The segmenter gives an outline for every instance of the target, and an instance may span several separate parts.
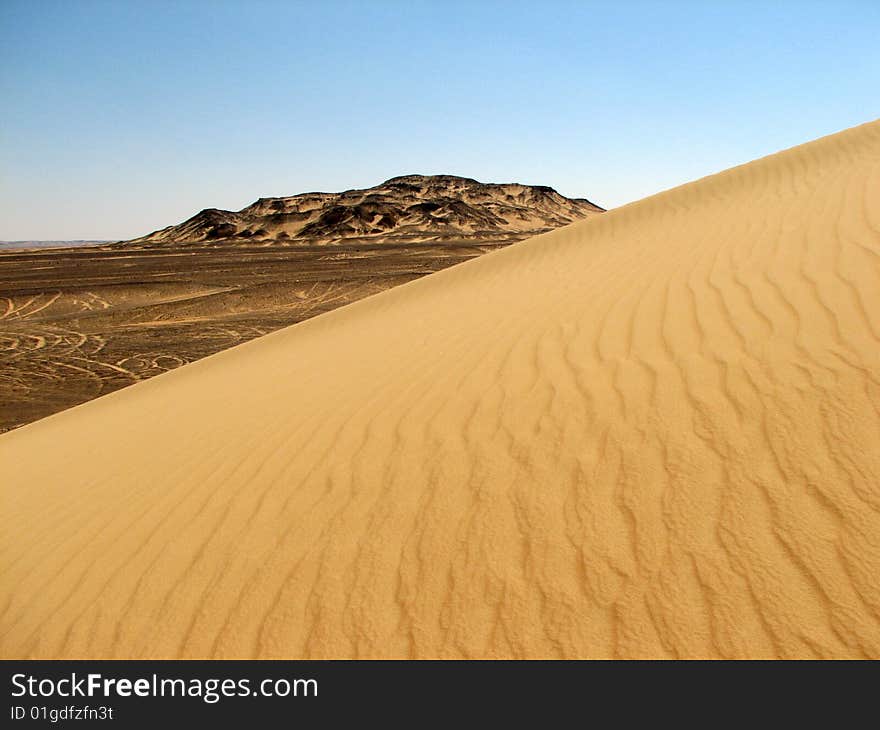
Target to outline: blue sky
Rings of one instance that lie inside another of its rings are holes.
[[[259,197],[370,186],[399,173],[454,173],[486,181],[540,183],[611,208],[687,181],[880,116],[880,4],[876,0],[763,2],[429,2],[323,2],[120,0],[116,2],[3,0],[0,9],[0,239],[128,238],[180,221],[206,207],[238,209]]]

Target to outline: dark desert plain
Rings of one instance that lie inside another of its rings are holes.
[[[447,244],[372,245],[327,247],[176,246],[115,249],[90,248],[0,253],[0,402],[0,431],[9,430],[219,351],[477,255],[497,246],[461,243]]]

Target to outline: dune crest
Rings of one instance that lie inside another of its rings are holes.
[[[880,657],[880,123],[874,122],[725,172],[445,270],[0,436],[0,476],[3,504],[0,654],[9,657]]]

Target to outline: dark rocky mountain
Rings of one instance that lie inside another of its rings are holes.
[[[344,243],[385,243],[478,241],[514,241],[563,226],[604,210],[586,199],[568,199],[549,187],[518,184],[485,184],[469,178],[447,175],[407,175],[390,179],[372,188],[333,193],[305,193],[288,197],[262,198],[238,212],[207,208],[181,224],[161,229],[129,243],[255,243],[297,245],[330,245]]]

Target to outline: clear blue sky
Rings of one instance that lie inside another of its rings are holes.
[[[776,2],[478,2],[390,0],[369,2],[87,1],[2,0],[0,8],[0,239],[128,238],[180,221],[206,207],[238,209],[259,197],[368,186],[402,173],[454,173],[489,181],[546,184],[611,208],[747,160],[880,116],[880,1]]]

